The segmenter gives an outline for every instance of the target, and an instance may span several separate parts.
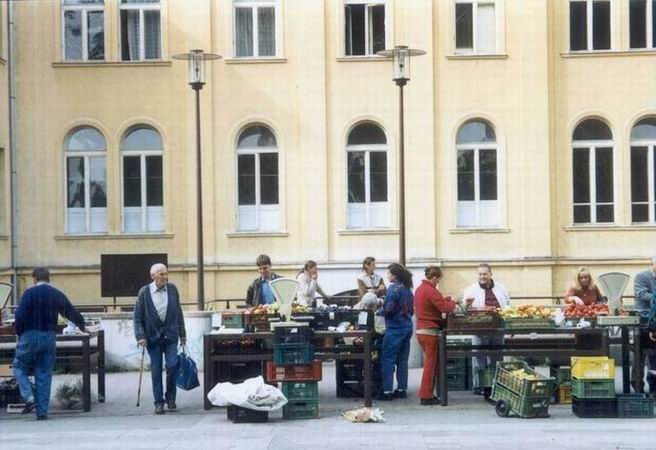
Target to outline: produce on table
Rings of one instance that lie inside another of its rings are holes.
[[[565,318],[587,318],[600,316],[605,315],[609,315],[609,310],[607,304],[580,305],[572,304],[566,307],[563,312],[564,312]]]
[[[538,378],[536,375],[532,374],[526,372],[526,370],[522,368],[523,369],[518,369],[510,371],[511,376],[515,377],[519,379],[532,380],[537,380]]]
[[[500,310],[500,314],[503,319],[528,318],[552,318],[552,311],[548,308],[544,306],[524,305],[519,306],[511,307]]]

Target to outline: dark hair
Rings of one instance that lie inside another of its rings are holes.
[[[271,261],[268,255],[262,254],[258,256],[256,260],[256,264],[258,267],[267,265],[271,266]]]
[[[479,265],[479,269],[483,268],[487,269],[490,273],[490,274],[492,273],[492,269],[490,265],[486,263],[482,263],[480,264]]]
[[[304,264],[304,266],[299,270],[298,274],[300,274],[304,272],[305,271],[307,271],[313,267],[317,267],[317,263],[315,261],[311,260],[307,260]]]
[[[396,280],[402,283],[405,287],[409,289],[413,287],[412,279],[412,275],[405,267],[397,263],[393,263],[388,266],[388,270],[391,274],[395,276]]]
[[[50,273],[48,269],[44,267],[37,267],[32,271],[32,276],[37,282],[42,281],[49,282],[50,280]]]
[[[428,280],[432,279],[436,277],[438,278],[438,280],[442,278],[443,274],[440,268],[436,266],[427,266],[425,269],[424,274],[425,272],[425,278]]]
[[[371,263],[376,261],[374,257],[368,256],[363,261],[362,265],[362,269],[364,269]]]

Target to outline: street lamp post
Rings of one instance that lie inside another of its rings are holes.
[[[188,60],[188,83],[195,92],[196,120],[196,173],[197,207],[197,309],[203,311],[205,304],[204,283],[203,229],[202,190],[202,169],[201,146],[200,107],[200,91],[205,83],[205,61],[220,59],[220,55],[206,53],[202,50],[196,49],[186,53],[173,55],[172,58],[180,60]]]
[[[422,50],[412,49],[405,46],[396,46],[392,49],[388,49],[377,52],[378,55],[393,58],[393,80],[399,88],[399,196],[399,263],[405,266],[406,262],[406,255],[405,214],[405,182],[404,139],[404,103],[403,88],[410,79],[410,57],[417,56],[427,53]]]

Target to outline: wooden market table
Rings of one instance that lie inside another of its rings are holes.
[[[438,387],[442,406],[448,406],[448,396],[446,366],[447,358],[480,357],[484,356],[545,357],[580,356],[607,356],[609,352],[609,340],[608,331],[603,328],[588,328],[584,329],[570,328],[546,328],[542,329],[517,329],[477,330],[473,329],[461,330],[442,330],[439,338]],[[448,335],[487,336],[504,336],[504,343],[500,345],[447,345],[447,339]],[[624,376],[628,378],[628,337],[627,339],[627,366],[623,367]],[[596,345],[590,346],[590,342]]]
[[[204,381],[203,385],[204,395],[204,409],[209,410],[212,406],[206,395],[219,382],[215,363],[222,362],[248,362],[253,361],[264,362],[273,360],[273,349],[263,349],[259,353],[237,354],[217,354],[214,350],[215,344],[222,340],[243,340],[258,339],[268,341],[273,344],[275,335],[271,332],[253,332],[255,333],[215,334],[204,334]],[[331,360],[363,360],[364,394],[364,405],[370,407],[372,403],[371,342],[374,331],[359,330],[346,332],[328,331],[314,331],[314,341],[329,338],[363,338],[363,345],[356,347],[362,351],[353,352],[353,346],[348,347],[348,352],[342,352],[333,347],[315,347],[314,358],[322,361]]]
[[[91,408],[91,383],[92,357],[96,355],[98,400],[101,403],[105,401],[105,358],[104,329],[87,333],[68,335],[56,335],[56,361],[68,361],[81,363],[82,369],[82,389],[83,411],[88,412]],[[0,364],[12,364],[15,354],[17,335],[1,335],[0,340]]]

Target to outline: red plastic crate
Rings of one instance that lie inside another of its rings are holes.
[[[266,380],[269,382],[304,381],[320,381],[322,378],[322,361],[315,360],[313,363],[300,365],[277,366],[272,362],[266,362]]]

